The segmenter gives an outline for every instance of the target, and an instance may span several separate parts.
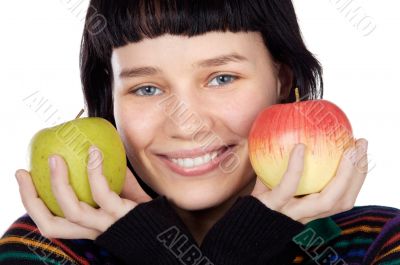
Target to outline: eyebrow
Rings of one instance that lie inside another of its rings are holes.
[[[119,76],[122,80],[123,79],[138,77],[150,76],[155,75],[161,73],[161,71],[159,68],[153,67],[139,67],[137,68],[124,69],[120,72]]]
[[[196,68],[200,68],[213,67],[225,65],[229,63],[236,62],[244,62],[249,60],[245,57],[236,53],[224,55],[204,60],[198,62],[193,65]],[[163,71],[156,67],[133,67],[135,68],[123,69],[118,76],[122,79],[139,77],[152,76],[159,74]]]
[[[206,67],[219,66],[227,64],[233,62],[240,62],[247,61],[249,60],[245,57],[241,55],[236,53],[234,53],[230,54],[224,55],[209,59],[204,60],[199,62],[195,64],[195,67]]]

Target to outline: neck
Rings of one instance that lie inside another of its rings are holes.
[[[174,206],[175,210],[191,233],[196,242],[200,246],[204,238],[207,233],[212,227],[232,206],[235,202],[239,196],[249,195],[253,189],[255,184],[256,178],[254,178],[238,193],[224,201],[224,202],[216,206],[205,209],[198,210],[192,211],[183,210]]]

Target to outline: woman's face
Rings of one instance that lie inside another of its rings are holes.
[[[158,193],[166,196],[179,208],[189,210],[204,209],[218,205],[237,195],[249,193],[254,184],[255,178],[248,156],[247,138],[253,121],[261,110],[277,102],[281,84],[278,75],[279,66],[275,64],[264,44],[261,35],[257,33],[210,32],[206,34],[189,38],[180,36],[167,35],[130,44],[113,50],[112,56],[114,111],[116,125],[124,143],[129,160],[141,178]]]

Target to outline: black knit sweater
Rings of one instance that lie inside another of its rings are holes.
[[[295,254],[292,238],[304,229],[304,225],[278,212],[269,209],[257,199],[251,196],[240,197],[224,216],[214,225],[206,235],[201,245],[199,247],[182,221],[169,204],[164,195],[146,203],[140,204],[111,226],[95,240],[95,244],[108,250],[127,264],[161,264],[165,265],[174,264],[193,264],[202,265],[211,264],[248,265],[274,264],[278,265],[291,264],[294,258]]]

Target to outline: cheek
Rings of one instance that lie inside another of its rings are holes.
[[[129,153],[132,153],[132,149],[136,152],[140,152],[146,146],[151,142],[152,137],[151,132],[155,132],[155,126],[154,122],[148,122],[150,121],[154,121],[154,113],[143,111],[147,109],[142,106],[136,106],[128,101],[130,100],[116,99],[114,103],[114,115],[117,128],[125,144],[126,148]]]
[[[243,137],[247,137],[254,121],[259,113],[265,108],[275,103],[276,101],[276,94],[273,89],[260,88],[258,89],[249,90],[248,93],[240,93],[226,101],[224,108],[220,109],[221,116],[230,127],[237,134]]]

